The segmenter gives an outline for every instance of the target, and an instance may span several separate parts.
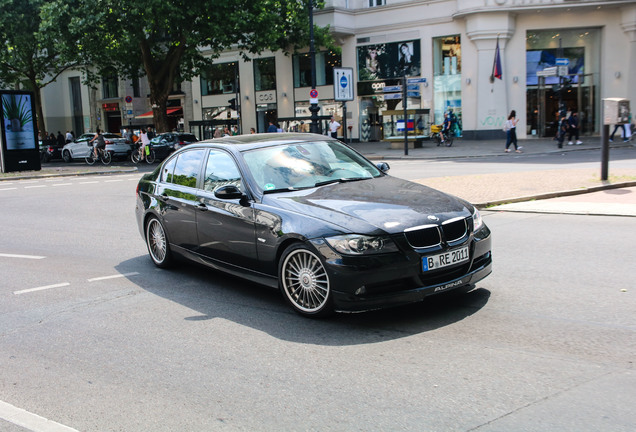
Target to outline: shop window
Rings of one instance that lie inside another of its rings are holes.
[[[118,75],[113,71],[102,76],[102,95],[103,99],[116,98],[118,97]]]
[[[444,120],[445,112],[455,118],[456,136],[461,136],[462,132],[461,120],[462,116],[461,91],[461,40],[459,35],[453,35],[433,39],[433,53],[434,59],[433,63],[434,75],[433,92],[434,90],[434,124],[441,124]]]
[[[263,59],[253,59],[254,69],[254,85],[255,91],[276,90],[276,77],[275,58],[265,58]]]
[[[229,62],[227,63],[223,63],[215,64],[210,67],[202,74],[200,79],[201,85],[201,92],[202,96],[236,93],[236,88],[238,68],[237,62]]]
[[[404,76],[419,76],[421,71],[420,50],[420,40],[410,40],[397,42],[367,45],[357,47],[358,69],[358,73],[359,81],[373,81],[394,78],[400,78]]]
[[[333,68],[341,66],[342,62],[341,55],[331,51],[324,51],[315,54],[316,64],[316,86],[333,85]],[[311,61],[309,53],[293,55],[294,79],[294,88],[305,87],[311,87]]]
[[[385,0],[369,0],[369,7],[373,7],[385,5]]]

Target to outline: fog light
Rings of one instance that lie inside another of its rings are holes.
[[[364,286],[362,286],[355,291],[355,295],[361,295],[366,294],[366,287]]]

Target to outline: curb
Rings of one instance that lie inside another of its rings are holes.
[[[482,203],[471,203],[480,210],[486,210],[500,205],[520,202],[524,202],[536,200],[541,200],[569,196],[573,196],[602,191],[607,190],[624,188],[636,186],[636,181],[630,181],[626,182],[622,182],[605,185],[581,188],[582,189],[559,191],[532,195],[513,198],[493,201]]]
[[[73,172],[51,173],[46,173],[25,175],[6,177],[0,177],[0,182],[4,181],[33,179],[44,178],[67,177],[76,176],[99,175],[115,174],[126,173],[134,173],[140,171],[135,166],[134,168],[118,169],[99,171],[83,172],[71,171]]]

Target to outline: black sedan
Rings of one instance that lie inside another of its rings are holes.
[[[173,132],[166,132],[168,133],[163,133],[155,137],[150,141],[151,145],[155,152],[156,158],[161,160],[165,158],[174,151],[184,146],[199,141],[194,134]]]
[[[490,232],[477,209],[465,201],[425,186],[389,176],[387,163],[374,165],[354,150],[338,141],[321,135],[284,133],[235,136],[192,144],[172,154],[153,172],[143,176],[137,187],[136,218],[151,258],[158,267],[168,267],[179,256],[269,286],[279,288],[292,308],[303,315],[318,316],[334,311],[360,311],[415,302],[437,293],[460,289],[472,289],[475,283],[490,274],[492,265]]]

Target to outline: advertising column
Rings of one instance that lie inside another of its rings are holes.
[[[34,116],[35,111],[33,93],[24,91],[0,90],[1,109],[2,117],[1,134],[0,159],[2,172],[7,172],[33,170],[41,170],[40,155]]]

